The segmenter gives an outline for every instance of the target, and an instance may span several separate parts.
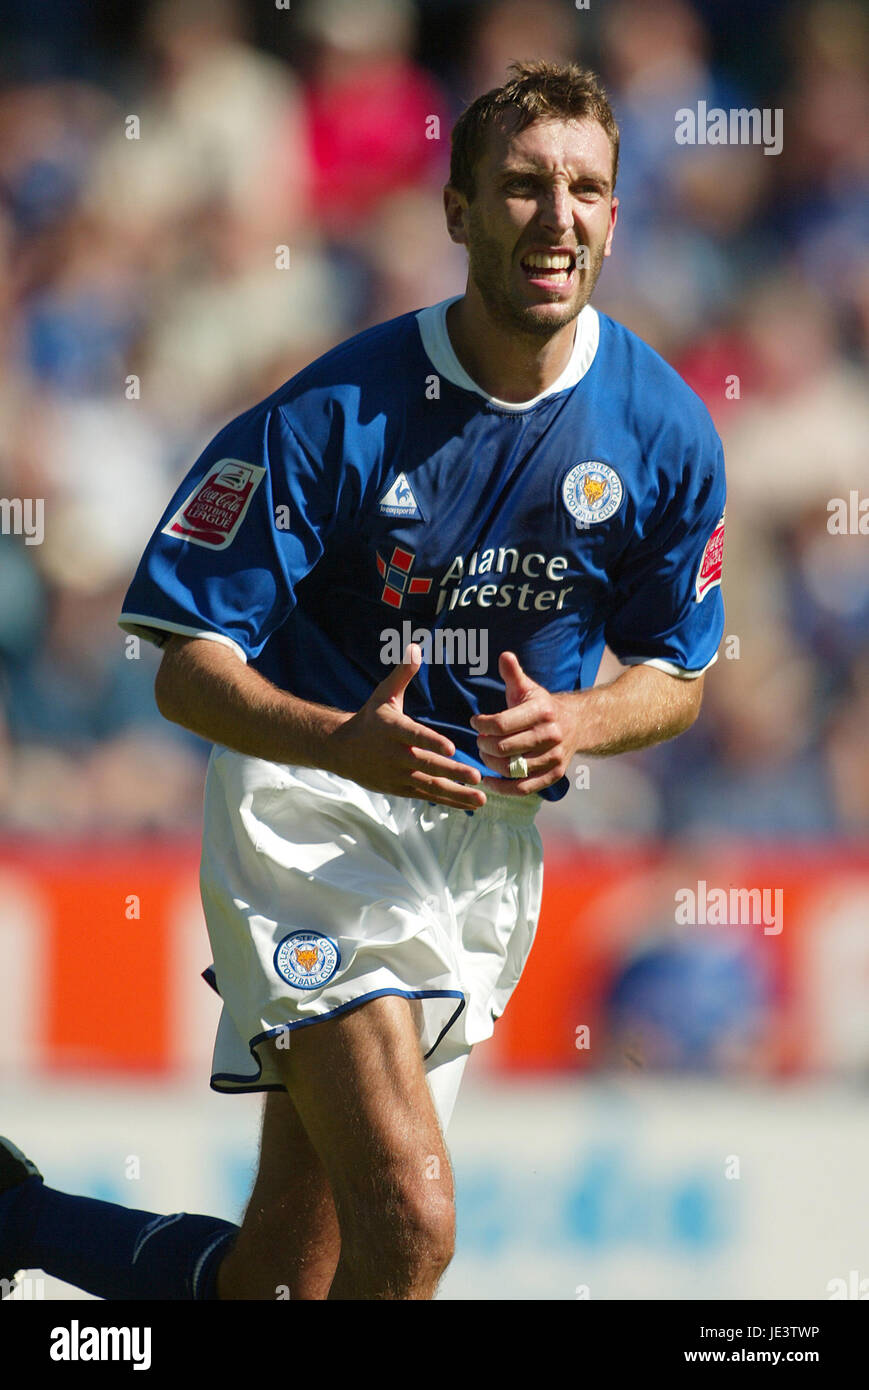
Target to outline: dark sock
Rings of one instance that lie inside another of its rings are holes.
[[[0,1268],[11,1273],[17,1268],[38,1269],[106,1300],[207,1300],[215,1298],[218,1268],[239,1228],[218,1218],[184,1213],[162,1216],[47,1188],[40,1178],[34,1177],[0,1195]]]

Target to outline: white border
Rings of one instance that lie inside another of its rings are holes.
[[[717,651],[707,665],[696,670],[688,670],[660,658],[629,657],[625,658],[619,657],[620,664],[624,666],[648,665],[680,679],[689,680],[695,680],[706,672],[717,661],[718,657]]]
[[[446,314],[448,307],[465,296],[457,295],[418,311],[416,318],[425,352],[438,373],[455,385],[479,395],[501,410],[515,413],[530,409],[546,398],[575,385],[584,377],[594,360],[599,345],[600,325],[596,310],[587,304],[577,316],[574,343],[570,358],[560,377],[545,390],[532,399],[520,403],[503,401],[489,394],[474,381],[461,365],[455,353],[446,325]]]
[[[154,634],[161,631],[171,634],[175,634],[214,641],[227,646],[240,658],[243,663],[247,665],[247,657],[240,645],[226,635],[212,631],[193,628],[166,620],[153,618],[146,615],[123,613],[118,621],[119,627],[133,635],[137,635],[158,646],[162,645]]]

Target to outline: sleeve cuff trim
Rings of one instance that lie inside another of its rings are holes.
[[[683,668],[662,658],[628,657],[619,657],[620,663],[625,666],[647,665],[663,671],[677,678],[687,680],[693,680],[698,678],[718,660],[717,652],[704,667],[694,670]]]
[[[164,645],[167,635],[175,634],[214,641],[230,648],[243,663],[247,664],[247,655],[239,644],[224,634],[137,614],[123,613],[118,621],[121,628],[159,646]]]

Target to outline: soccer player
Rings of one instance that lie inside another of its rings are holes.
[[[49,1191],[10,1145],[0,1153],[0,1265],[40,1267],[107,1297],[413,1299],[431,1299],[454,1248],[453,1182],[444,1136],[467,1055],[503,1011],[531,949],[541,896],[541,843],[533,820],[542,800],[567,794],[570,759],[640,748],[681,733],[694,721],[724,627],[720,589],[724,488],[721,446],[704,406],[654,351],[588,303],[616,230],[618,130],[598,79],[578,67],[527,63],[469,107],[456,124],[444,203],[448,234],[469,253],[465,294],[369,329],[327,353],[217,435],[177,491],[146,550],[125,602],[121,626],[163,646],[155,694],[163,715],[213,742],[205,799],[201,890],[215,965],[207,975],[223,1001],[210,1084],[222,1092],[266,1090],[259,1173],[241,1229],[208,1217],[135,1212]],[[626,667],[611,684],[592,689],[605,642]]]

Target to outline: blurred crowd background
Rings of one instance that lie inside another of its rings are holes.
[[[0,828],[14,835],[99,835],[196,829],[207,747],[161,720],[151,695],[157,655],[144,645],[136,659],[116,624],[122,598],[144,545],[175,486],[216,430],[331,346],[364,327],[463,291],[466,257],[445,234],[441,201],[452,122],[476,95],[502,82],[514,58],[578,59],[603,75],[622,131],[619,228],[593,302],[660,350],[704,399],[724,439],[730,481],[725,581],[727,643],[709,677],[703,717],[689,734],[666,746],[599,765],[588,792],[559,804],[559,830],[581,837],[858,837],[869,822],[869,537],[829,532],[829,500],[869,495],[869,256],[869,20],[865,8],[840,0],[797,5],[779,0],[609,0],[582,11],[570,1],[299,0],[290,7],[232,0],[174,0],[117,7],[104,0],[4,0],[0,30],[0,498],[45,498],[44,543],[0,535]],[[678,146],[673,135],[676,109],[708,105],[782,108],[783,150],[773,157],[758,146]],[[275,269],[276,246],[290,247],[289,269]],[[440,118],[440,140],[426,139],[432,114]]]

